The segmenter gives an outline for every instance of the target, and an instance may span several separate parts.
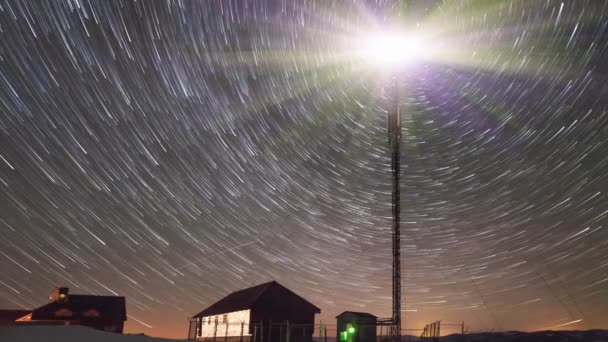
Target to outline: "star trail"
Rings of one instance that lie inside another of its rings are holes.
[[[415,329],[437,319],[463,321],[475,331],[608,328],[608,76],[608,2],[589,0],[431,0],[427,1],[351,0],[170,1],[75,0],[53,1],[2,0],[0,12],[0,308],[30,309],[45,303],[52,286],[70,286],[70,292],[127,296],[127,332],[185,338],[188,318],[229,292],[275,279],[323,309],[318,319],[333,325],[335,315],[345,310],[391,315],[391,187],[389,150],[386,134],[390,72],[373,67],[352,53],[353,41],[364,33],[395,25],[422,37],[429,51],[399,71],[403,134],[401,163],[402,267],[405,326]]]

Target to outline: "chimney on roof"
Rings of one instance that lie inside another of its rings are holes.
[[[50,296],[51,303],[52,302],[64,303],[67,302],[69,293],[69,288],[67,287],[56,287],[58,288],[54,288]]]

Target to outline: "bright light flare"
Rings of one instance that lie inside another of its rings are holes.
[[[405,65],[424,57],[428,52],[421,38],[411,34],[405,34],[393,32],[377,32],[365,36],[356,42],[358,46],[356,47],[357,55],[362,58],[368,63],[375,66],[386,67],[392,68]]]

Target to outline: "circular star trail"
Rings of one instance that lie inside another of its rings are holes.
[[[475,331],[608,328],[608,230],[608,158],[605,141],[608,137],[608,3],[599,1],[506,0],[416,1],[156,1],[39,1],[0,1],[0,307],[30,309],[44,304],[52,286],[69,286],[72,292],[127,296],[128,331],[161,336],[185,337],[188,318],[231,291],[275,279],[323,309],[319,319],[334,325],[334,316],[344,310],[365,311],[388,317],[391,306],[391,185],[386,118],[391,103],[390,76],[398,74],[403,119],[402,164],[402,258],[405,325],[414,329],[434,320],[463,321]],[[356,36],[394,26],[423,37],[428,47],[425,57],[394,70],[379,70],[349,51]]]

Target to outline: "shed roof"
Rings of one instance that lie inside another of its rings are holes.
[[[370,318],[377,319],[377,316],[375,316],[369,313],[360,312],[350,311],[345,311],[335,317],[338,318],[347,315],[355,316],[365,318]]]
[[[319,313],[320,309],[293,292],[282,285],[275,281],[273,281],[262,284],[234,292],[221,299],[197,314],[192,318],[204,317],[238,311],[249,309],[251,309],[255,304],[265,293],[273,288],[279,287],[287,291],[292,295],[300,299],[313,308],[315,312]]]

